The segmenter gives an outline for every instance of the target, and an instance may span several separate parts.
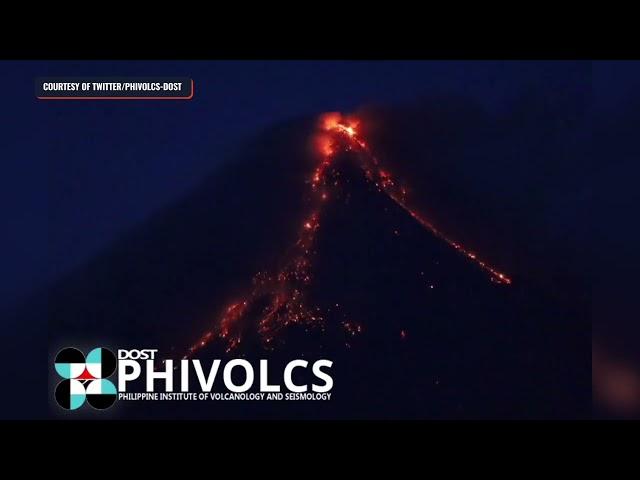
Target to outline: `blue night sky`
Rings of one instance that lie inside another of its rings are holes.
[[[583,62],[429,62],[220,61],[198,62],[163,61],[91,62],[80,61],[30,62],[0,62],[0,76],[5,96],[1,117],[3,133],[1,143],[4,234],[4,280],[0,285],[0,304],[7,302],[81,264],[152,213],[182,196],[222,162],[234,149],[270,125],[294,117],[328,111],[349,111],[369,103],[400,104],[443,94],[468,96],[488,109],[500,112],[518,95],[528,90],[562,88],[575,83],[590,91],[592,64]],[[196,95],[190,102],[44,102],[34,99],[33,82],[39,76],[185,76],[195,79]],[[638,77],[636,64],[605,64],[595,70],[593,80],[605,86],[594,97],[597,108],[622,108]]]

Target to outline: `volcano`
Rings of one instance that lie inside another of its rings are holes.
[[[573,354],[577,342],[568,309],[522,277],[503,270],[429,221],[361,135],[358,120],[331,114],[320,119],[294,121],[266,133],[181,202],[160,212],[90,262],[48,289],[39,304],[46,304],[50,351],[71,344],[96,344],[118,348],[158,348],[164,356],[175,358],[245,358],[255,361],[267,357],[272,365],[284,364],[295,358],[333,360],[334,387],[331,402],[197,403],[187,406],[162,402],[126,405],[121,414],[133,418],[288,418],[300,419],[493,418],[563,418],[589,415],[589,388],[583,362]]]

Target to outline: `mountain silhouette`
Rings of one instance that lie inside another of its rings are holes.
[[[112,415],[137,418],[558,418],[586,416],[590,413],[588,355],[581,357],[582,336],[576,334],[575,311],[517,271],[508,284],[479,264],[474,252],[457,249],[423,224],[381,184],[386,177],[365,175],[369,154],[340,140],[323,186],[330,185],[330,196],[310,226],[307,215],[315,209],[309,179],[318,162],[313,141],[318,121],[301,119],[267,131],[181,202],[160,212],[85,265],[51,287],[18,314],[22,322],[34,324],[36,316],[47,316],[49,357],[61,346],[98,345],[117,348],[155,348],[177,360],[187,353],[203,360],[242,357],[254,361],[267,357],[275,373],[291,359],[331,359],[334,384],[331,402],[196,402],[187,406],[178,402],[129,404]],[[249,309],[241,314],[242,325],[233,326],[242,343],[229,346],[229,337],[203,342],[196,352],[188,350],[209,332],[220,338],[225,312],[247,297],[253,291]],[[303,319],[269,326],[268,344],[261,330],[267,312],[271,323],[288,315]],[[262,290],[255,283],[287,271],[287,281]],[[291,306],[299,290],[305,301],[293,315]],[[305,244],[304,229],[314,230],[313,240]],[[298,258],[310,261],[299,270]],[[288,270],[293,257],[296,271]],[[301,249],[310,252],[298,257]]]

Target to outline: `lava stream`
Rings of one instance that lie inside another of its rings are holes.
[[[354,127],[346,127],[340,124],[336,129],[351,139],[352,145],[362,150],[364,161],[362,166],[367,178],[374,183],[379,190],[387,194],[389,198],[404,210],[422,226],[434,235],[465,256],[483,270],[489,274],[491,280],[497,283],[509,285],[513,282],[509,277],[478,257],[475,253],[466,248],[460,243],[449,238],[421,215],[407,204],[406,197],[406,189],[398,184],[389,173],[381,168],[377,159],[371,152],[365,142],[357,136]]]
[[[309,180],[312,201],[309,212],[304,218],[296,241],[281,270],[275,273],[259,272],[254,276],[251,289],[245,297],[229,304],[210,330],[188,349],[185,359],[216,339],[224,340],[227,353],[241,343],[243,335],[242,320],[251,315],[258,315],[258,333],[265,346],[271,345],[277,333],[291,324],[308,325],[322,324],[323,316],[318,307],[310,308],[306,301],[306,290],[312,279],[313,247],[324,208],[338,184],[334,163],[334,159],[339,152],[349,150],[359,153],[360,165],[366,178],[427,230],[463,255],[487,273],[494,282],[507,285],[511,284],[511,279],[478,257],[459,243],[449,238],[407,204],[406,189],[399,185],[386,170],[382,169],[378,160],[372,153],[367,144],[358,134],[358,123],[336,113],[323,116],[316,138],[319,161]],[[348,335],[354,335],[362,331],[362,326],[345,320],[342,325]]]

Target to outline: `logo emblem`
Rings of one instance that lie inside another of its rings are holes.
[[[57,386],[55,390],[55,399],[62,408],[69,410],[76,410],[86,402],[95,409],[102,410],[112,406],[117,397],[117,391],[115,386],[111,381],[106,379],[116,371],[116,357],[110,350],[103,348],[96,348],[90,351],[86,358],[80,350],[71,347],[61,350],[55,357],[55,370],[63,379]]]

